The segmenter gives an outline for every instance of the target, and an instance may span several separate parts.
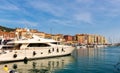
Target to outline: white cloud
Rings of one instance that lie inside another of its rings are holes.
[[[110,16],[115,17],[120,15],[120,0],[107,0],[108,3],[110,7],[105,10],[108,10],[108,16]]]
[[[50,19],[48,22],[52,24],[53,24],[57,25],[55,24],[60,25],[70,26],[73,27],[74,26],[73,22],[69,20],[65,20],[64,18],[64,20],[60,19]]]
[[[89,3],[93,1],[94,0],[76,0],[76,2],[81,3]]]
[[[11,3],[9,3],[9,2],[5,0],[1,0],[0,3],[1,1],[0,5],[0,9],[9,10],[19,10],[19,8],[15,5]]]
[[[15,7],[17,6],[11,5],[8,6],[6,5],[2,6],[0,6],[0,9],[9,10],[19,10],[19,8]]]
[[[81,12],[79,13],[74,15],[74,18],[78,21],[86,22],[87,23],[92,24],[92,15],[90,13],[86,12],[82,13]]]
[[[116,7],[116,5],[120,5],[120,0],[106,0],[112,4],[114,4]]]
[[[55,4],[50,3],[41,1],[34,1],[36,0],[29,2],[32,7],[39,11],[44,11],[52,14],[56,16],[59,16],[63,14],[64,12],[63,13],[64,8],[60,7]]]
[[[38,23],[30,21],[24,20],[17,20],[19,21],[15,20],[16,21],[12,20],[4,19],[0,19],[0,21],[1,23],[10,24],[16,25],[17,24],[21,26],[22,26],[22,25],[26,27],[27,26],[31,27],[38,26]]]
[[[81,4],[85,6],[79,6],[81,7],[77,8],[82,11],[82,10],[85,11],[83,10],[87,11],[90,11],[92,13],[96,13],[100,15],[99,16],[103,17],[107,16],[108,17],[115,17],[120,15],[120,0],[98,0],[100,1],[94,0],[75,0],[77,1],[79,5],[81,5]],[[93,14],[95,15],[97,14]]]

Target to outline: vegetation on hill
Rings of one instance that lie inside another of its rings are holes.
[[[9,32],[14,31],[15,31],[15,29],[2,26],[0,26],[0,30],[3,31]]]

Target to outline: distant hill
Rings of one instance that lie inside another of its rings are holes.
[[[0,30],[3,31],[10,32],[11,31],[15,31],[15,29],[2,26],[0,26]]]

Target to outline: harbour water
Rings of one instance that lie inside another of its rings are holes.
[[[1,72],[3,68],[1,68],[5,66],[3,65],[7,65],[10,70],[14,70],[18,73],[120,73],[120,47],[109,47],[105,48],[87,48],[81,49],[83,48],[77,49],[73,52],[72,56],[56,57],[55,58],[41,59],[28,61],[27,63],[21,62],[14,62],[10,63],[0,64],[0,70]]]

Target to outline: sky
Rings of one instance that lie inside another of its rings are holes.
[[[23,28],[36,29],[42,32],[50,33],[55,34],[59,33],[61,34],[72,35],[84,33],[87,34],[96,34],[105,36],[108,40],[111,39],[110,41],[120,42],[120,0],[0,0],[0,25],[12,28]]]

